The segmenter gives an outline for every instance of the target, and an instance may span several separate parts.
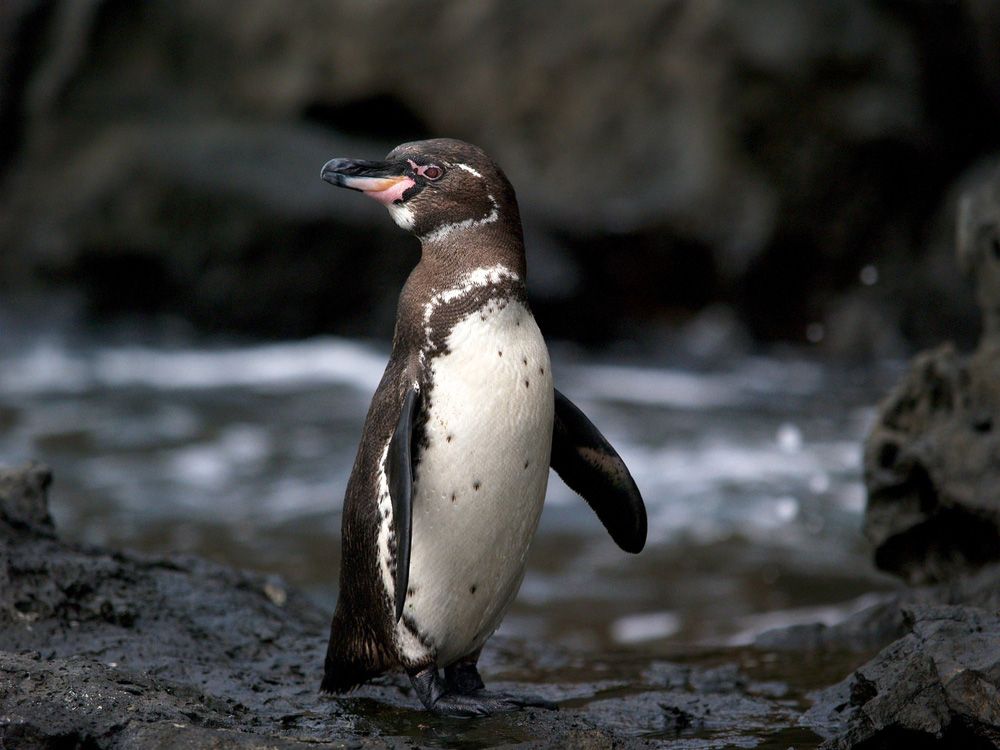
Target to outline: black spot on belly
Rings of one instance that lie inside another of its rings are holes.
[[[416,589],[414,586],[410,586],[407,590],[407,594],[408,596],[412,596],[416,593]]]
[[[475,594],[477,589],[477,584],[472,584],[469,589],[470,594]]]
[[[529,466],[530,461],[528,460],[527,459],[524,463],[524,469],[527,469]]]
[[[481,482],[479,480],[475,480],[473,484],[473,488],[476,492],[477,491],[479,490],[481,486]]]
[[[546,374],[545,373],[544,367],[540,367],[539,370],[540,374],[542,375]]]
[[[454,436],[449,434],[446,438],[446,442],[450,443],[451,442],[452,442],[453,437]]]
[[[525,379],[524,383],[526,388],[529,387],[530,387],[530,383],[528,379]]]
[[[498,356],[501,357],[503,356],[503,354],[502,350],[498,350]]]
[[[455,502],[457,498],[457,495],[454,491],[451,495],[451,500],[453,503]]]

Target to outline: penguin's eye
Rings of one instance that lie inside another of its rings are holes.
[[[435,165],[430,165],[418,168],[418,173],[429,180],[437,180],[442,176],[443,170],[439,167]]]

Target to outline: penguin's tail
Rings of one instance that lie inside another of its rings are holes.
[[[342,612],[339,606],[331,625],[331,633],[324,664],[324,675],[320,689],[326,693],[344,693],[385,672],[388,667],[387,661],[375,637],[361,621],[341,616]]]
[[[328,654],[325,661],[324,677],[321,683],[320,690],[325,693],[346,693],[386,671],[380,668],[376,668],[359,661],[345,658],[332,657]]]

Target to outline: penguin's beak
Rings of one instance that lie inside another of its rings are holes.
[[[415,181],[404,173],[407,165],[388,162],[334,158],[327,162],[321,170],[321,178],[330,184],[360,191],[386,206],[402,199],[403,193],[415,185]]]

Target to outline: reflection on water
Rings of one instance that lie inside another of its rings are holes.
[[[860,443],[878,397],[895,375],[892,367],[853,373],[795,359],[749,358],[721,373],[587,361],[555,346],[553,362],[558,385],[600,425],[630,466],[648,504],[650,527],[648,549],[637,557],[616,549],[589,508],[552,475],[547,504],[521,595],[503,630],[577,646],[745,643],[762,630],[786,623],[835,620],[864,604],[863,593],[887,584],[872,571],[859,531],[864,498],[860,478]],[[224,562],[280,573],[330,607],[335,600],[341,500],[367,407],[388,353],[382,346],[330,338],[291,343],[217,348],[152,348],[34,342],[0,353],[0,462],[9,464],[36,457],[56,469],[52,509],[63,534],[85,542],[193,552]]]

